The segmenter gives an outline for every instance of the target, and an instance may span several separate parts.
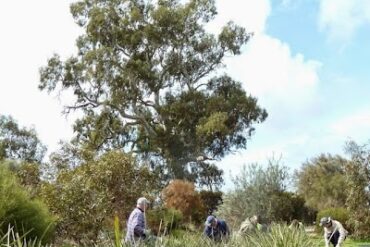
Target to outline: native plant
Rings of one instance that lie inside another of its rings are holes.
[[[351,155],[351,161],[346,167],[346,185],[348,196],[345,204],[349,212],[349,218],[347,223],[353,230],[353,235],[358,238],[368,238],[370,231],[370,208],[369,210],[370,199],[370,144],[360,145],[352,141],[346,144],[346,152]]]
[[[154,176],[147,167],[139,166],[131,156],[118,151],[112,151],[102,156],[97,160],[82,165],[74,169],[70,170],[65,169],[60,172],[56,180],[42,185],[41,195],[52,211],[59,216],[58,227],[58,236],[62,238],[70,238],[81,244],[92,244],[96,242],[100,232],[107,227],[111,227],[114,216],[117,215],[122,222],[125,222],[129,214],[136,205],[136,200],[143,195],[144,190],[150,197],[150,193],[156,190],[156,181]],[[90,241],[88,243],[82,242],[86,240]]]
[[[32,199],[25,189],[19,184],[15,175],[11,173],[3,162],[0,162],[0,232],[7,233],[9,229],[14,229],[11,233],[15,232],[21,236],[27,235],[27,239],[36,240],[46,244],[52,239],[55,227],[55,217],[51,215],[45,204],[41,201],[36,199]],[[9,234],[8,237],[12,237]]]
[[[156,208],[155,208],[148,211],[146,217],[148,227],[151,229],[152,233],[158,236],[162,236],[170,234],[175,230],[180,228],[182,227],[183,219],[183,215],[180,211],[173,208],[169,208],[160,207]]]
[[[341,207],[345,204],[347,197],[347,191],[342,188],[347,188],[346,181],[346,173],[345,169],[349,162],[348,160],[338,155],[334,156],[327,154],[322,154],[317,157],[313,158],[303,164],[300,170],[296,172],[296,184],[299,194],[305,199],[308,206],[317,210],[323,210],[332,207]]]
[[[193,183],[187,181],[181,180],[173,180],[167,187],[163,189],[162,194],[165,208],[173,208],[179,210],[182,214],[187,222],[194,221],[192,222],[198,223],[203,222],[204,218],[206,215],[206,211],[205,207],[202,202],[199,192],[196,191]]]
[[[283,218],[281,213],[287,213],[280,210],[284,208],[292,211],[290,200],[287,200],[289,196],[285,193],[289,180],[287,168],[280,163],[279,160],[270,159],[266,167],[258,164],[251,164],[247,166],[244,166],[240,174],[234,177],[233,181],[234,185],[234,189],[223,196],[223,204],[219,206],[217,213],[228,221],[232,225],[238,225],[245,219],[255,214],[258,214],[272,221],[279,221]]]

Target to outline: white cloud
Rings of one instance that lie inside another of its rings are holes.
[[[218,162],[218,166],[223,170],[225,174],[224,178],[225,180],[225,184],[223,189],[227,191],[228,190],[233,188],[233,184],[230,178],[234,177],[240,173],[241,168],[245,165],[249,165],[253,163],[257,163],[260,165],[266,165],[269,159],[274,158],[278,158],[282,157],[282,162],[285,162],[284,158],[287,151],[282,145],[274,143],[276,144],[272,144],[262,147],[257,147],[252,145],[248,150],[241,152],[236,153],[236,154],[225,157],[222,161]]]
[[[284,43],[278,39],[265,34],[259,34],[252,38],[244,54],[235,58],[229,59],[227,65],[232,74],[236,75],[237,79],[245,83],[247,91],[261,99],[262,102],[271,106],[277,103],[299,108],[305,105],[310,104],[316,92],[316,88],[319,81],[318,71],[321,66],[320,62],[313,60],[305,60],[303,54],[292,54],[288,44]]]
[[[238,171],[241,165],[254,163],[265,164],[268,158],[275,156],[279,156],[287,151],[282,145],[276,144],[272,144],[264,147],[255,147],[251,146],[247,153],[245,152],[240,152],[226,158],[220,162],[220,165],[225,171],[230,170],[236,170]]]
[[[348,42],[359,28],[364,25],[370,24],[370,0],[321,0],[320,2],[319,25],[320,29],[328,32],[329,40],[333,41]]]
[[[369,138],[370,134],[370,110],[362,110],[346,116],[338,120],[334,123],[331,126],[332,133],[335,135],[347,138],[358,140],[365,141]]]
[[[280,3],[282,7],[287,8],[294,8],[298,6],[303,0],[280,0]]]
[[[218,33],[221,26],[225,25],[228,21],[232,20],[239,25],[245,27],[248,32],[260,33],[265,30],[267,18],[271,11],[271,6],[269,0],[218,0],[216,3],[218,14],[215,20],[210,25],[210,29]]]
[[[319,82],[318,72],[321,66],[319,61],[305,59],[302,53],[293,54],[288,44],[265,33],[268,18],[271,12],[271,4],[269,0],[232,0],[228,1],[218,0],[217,5],[219,15],[209,28],[213,32],[218,33],[218,29],[228,21],[232,20],[239,25],[243,26],[248,30],[255,33],[240,56],[228,58],[225,62],[227,66],[226,71],[237,80],[243,82],[247,92],[258,98],[260,104],[268,110],[270,116],[277,112],[277,107],[282,108],[289,108],[289,111],[301,111],[311,106],[317,93],[316,89]],[[291,1],[282,1],[282,4],[288,5]],[[285,114],[280,111],[280,115]]]

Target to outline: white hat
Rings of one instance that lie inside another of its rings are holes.
[[[146,205],[150,204],[150,201],[144,197],[140,197],[137,201],[137,205]]]

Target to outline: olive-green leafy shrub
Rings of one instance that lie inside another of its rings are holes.
[[[99,234],[104,229],[112,227],[112,220],[117,214],[120,220],[124,222],[132,210],[136,205],[136,200],[145,193],[149,193],[155,189],[155,178],[148,168],[138,165],[131,156],[118,151],[112,151],[104,155],[97,160],[88,162],[72,170],[63,170],[58,176],[55,182],[51,183],[46,183],[42,185],[41,194],[53,212],[59,216],[59,223],[57,228],[59,237],[71,239],[81,244],[91,245],[96,242]],[[88,243],[82,242],[83,240],[88,240]]]
[[[205,207],[206,213],[211,214],[213,213],[213,211],[217,210],[218,206],[222,204],[223,201],[222,200],[223,193],[219,191],[212,191],[202,190],[201,192],[200,190],[200,195],[202,202]]]
[[[181,225],[183,218],[183,216],[181,212],[175,209],[169,208],[171,209],[163,208],[156,208],[158,209],[149,210],[147,214],[147,222],[149,227],[155,235],[163,235],[171,233],[173,230],[177,229],[182,226]]]
[[[6,166],[0,162],[0,214],[1,232],[4,233],[8,232],[9,227],[15,229],[13,230],[22,236],[25,234],[27,239],[36,239],[40,240],[44,243],[50,241],[53,235],[55,219],[49,212],[45,204],[39,200],[31,199],[29,195],[23,187],[18,182],[14,174],[10,172]]]

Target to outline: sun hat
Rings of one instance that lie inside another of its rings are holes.
[[[211,215],[207,217],[205,224],[207,226],[211,226],[212,224],[216,219],[213,215]]]

